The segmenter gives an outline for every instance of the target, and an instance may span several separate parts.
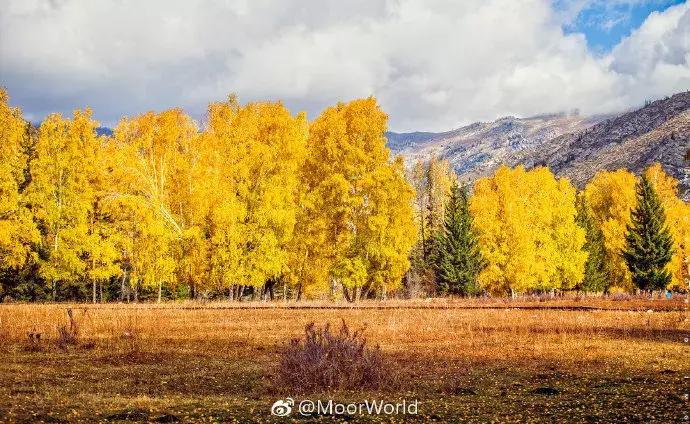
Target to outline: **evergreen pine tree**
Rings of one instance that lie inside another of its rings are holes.
[[[477,282],[478,275],[485,266],[485,262],[480,251],[477,236],[473,227],[473,220],[468,208],[468,190],[464,187],[460,188],[455,182],[452,188],[451,195],[446,205],[443,226],[436,236],[433,260],[437,283],[437,287],[440,293],[461,295],[476,294],[479,290]]]
[[[589,254],[585,266],[585,272],[583,280],[579,285],[579,289],[589,292],[604,292],[608,289],[609,283],[606,266],[606,253],[603,233],[597,224],[592,213],[583,196],[579,195],[577,199],[577,224],[586,231],[585,243],[583,249]]]
[[[636,185],[637,199],[637,207],[632,211],[631,224],[627,226],[626,245],[623,256],[632,275],[633,283],[642,290],[663,290],[671,280],[671,275],[666,268],[672,257],[673,240],[668,227],[665,222],[665,213],[657,193],[648,179],[644,174]]]

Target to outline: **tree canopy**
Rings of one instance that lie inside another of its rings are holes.
[[[272,297],[277,289],[282,297],[356,300],[373,297],[487,293],[501,295],[576,289],[595,292],[669,287],[686,290],[690,279],[690,206],[678,197],[678,183],[657,164],[648,168],[640,178],[625,170],[599,172],[579,194],[566,178],[556,178],[548,168],[501,167],[493,174],[461,187],[449,162],[435,157],[411,165],[391,156],[385,136],[388,118],[373,97],[332,105],[310,122],[303,113],[293,114],[280,102],[239,103],[235,95],[211,104],[201,125],[179,108],[122,118],[111,135],[100,137],[90,109],[76,110],[70,118],[51,113],[37,128],[23,118],[20,108],[10,107],[7,93],[0,89],[0,296],[28,299],[154,300],[203,297],[234,299]]]

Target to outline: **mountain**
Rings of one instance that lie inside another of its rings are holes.
[[[527,118],[505,117],[486,123],[478,122],[449,132],[439,133],[416,132],[412,133],[387,133],[388,144],[394,154],[401,154],[409,165],[419,160],[425,160],[432,156],[448,159],[462,178],[470,180],[490,174],[516,152],[530,151],[540,145],[561,135],[587,128],[607,118],[606,115],[588,118],[575,114],[551,114]]]
[[[110,128],[106,127],[97,127],[96,130],[97,135],[100,136],[112,136],[113,132],[114,131]]]
[[[690,198],[690,164],[687,157],[690,146],[690,92],[684,92],[648,104],[640,109],[617,116],[597,116],[588,118],[573,114],[546,115],[523,119],[511,117],[502,118],[490,123],[477,123],[445,133],[412,133],[406,134],[388,133],[389,146],[394,153],[401,154],[408,164],[427,159],[432,155],[449,160],[462,180],[469,181],[492,173],[502,164],[513,166],[522,164],[528,167],[545,165],[558,175],[567,177],[581,189],[598,170],[628,169],[638,174],[653,162],[660,162],[665,171],[680,181],[679,190],[684,199]]]
[[[679,190],[682,197],[686,199],[690,197],[690,99],[690,90],[649,104],[642,108],[599,123],[585,130],[572,134],[566,134],[543,143],[532,151],[517,152],[505,161],[509,164],[521,163],[527,166],[546,165],[558,175],[566,176],[580,188],[598,171],[625,168],[638,174],[651,164],[660,162],[665,171],[680,181]]]
[[[97,136],[112,136],[113,132],[114,131],[110,128],[106,127],[98,127],[97,126],[96,131]],[[35,121],[29,123],[35,128],[39,128],[41,124],[41,121]]]

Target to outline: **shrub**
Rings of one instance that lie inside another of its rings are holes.
[[[33,331],[27,333],[27,342],[24,347],[25,350],[29,352],[38,352],[43,350],[43,347],[41,343],[41,333]]]
[[[609,299],[615,301],[625,301],[632,300],[634,296],[632,296],[624,290],[620,288],[615,287],[610,290],[610,292],[608,296]]]
[[[390,370],[378,345],[373,348],[367,346],[367,341],[363,334],[364,329],[351,331],[343,320],[340,330],[332,331],[329,323],[320,328],[313,323],[306,325],[304,336],[292,340],[283,352],[278,371],[278,378],[280,383],[294,390],[309,391],[325,389],[377,389],[392,382]]]
[[[60,348],[66,349],[68,345],[77,345],[78,343],[79,328],[77,323],[74,317],[71,309],[67,309],[67,314],[69,318],[69,327],[66,325],[59,325],[57,329],[58,331],[58,336],[57,343]]]

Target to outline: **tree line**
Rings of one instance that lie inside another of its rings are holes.
[[[295,298],[342,294],[352,300],[367,296],[382,296],[398,287],[409,265],[408,253],[416,238],[411,201],[414,192],[406,181],[401,160],[391,160],[384,135],[387,118],[373,98],[337,104],[309,124],[304,114],[293,115],[279,102],[264,102],[241,105],[233,95],[227,101],[210,104],[203,129],[179,109],[121,119],[111,137],[99,137],[90,110],[76,111],[71,119],[52,113],[36,129],[25,121],[19,109],[9,107],[7,93],[0,96],[2,152],[0,220],[0,257],[3,295],[19,299],[128,299],[132,300],[210,296],[230,298],[273,296],[278,288],[283,296]]]
[[[250,298],[344,298],[349,301],[390,295],[481,294],[501,295],[552,290],[630,290],[636,285],[686,287],[690,207],[677,198],[676,182],[655,165],[639,180],[627,171],[601,172],[579,194],[566,179],[556,177],[546,168],[501,168],[492,176],[478,180],[472,187],[460,184],[448,163],[433,158],[406,171],[402,158],[391,158],[385,139],[387,118],[373,97],[336,104],[309,123],[303,113],[293,115],[279,102],[258,102],[241,105],[233,94],[226,101],[210,103],[203,126],[178,109],[123,118],[110,136],[97,136],[98,125],[89,109],[75,111],[71,118],[52,113],[37,127],[25,121],[19,108],[10,107],[7,93],[0,90],[0,298],[34,300],[89,299],[93,301],[199,298],[245,299]],[[647,260],[649,239],[660,244],[652,271],[639,264]]]
[[[421,235],[412,252],[413,290],[441,294],[471,295],[484,292],[498,296],[526,293],[574,290],[596,293],[619,291],[675,289],[685,291],[690,281],[690,206],[678,197],[678,181],[664,172],[659,164],[651,165],[639,178],[627,170],[599,171],[580,193],[565,178],[556,178],[546,166],[527,170],[522,165],[513,169],[503,166],[492,175],[476,181],[470,195],[468,187],[460,186],[448,161],[433,158],[426,162],[417,162],[410,172],[410,179],[416,190],[415,219]]]

